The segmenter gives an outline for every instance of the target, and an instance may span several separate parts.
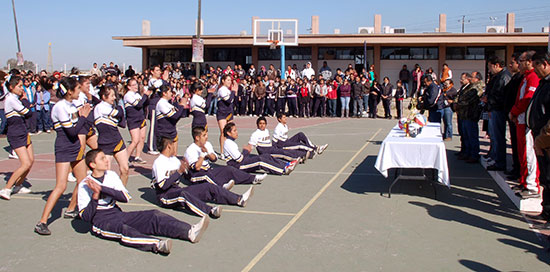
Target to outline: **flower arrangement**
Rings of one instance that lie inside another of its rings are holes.
[[[410,102],[412,106],[411,109],[411,113],[405,118],[403,118],[398,121],[398,127],[406,132],[406,137],[415,137],[421,133],[423,127],[427,125],[427,120],[425,116],[420,113],[416,107],[417,100],[413,97]]]

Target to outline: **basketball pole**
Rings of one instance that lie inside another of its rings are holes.
[[[281,48],[280,52],[281,50],[281,79],[286,79],[285,72],[285,45],[283,44],[279,47]]]

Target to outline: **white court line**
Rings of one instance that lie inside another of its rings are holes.
[[[247,272],[251,270],[280,239],[314,203],[327,189],[337,178],[355,159],[371,142],[379,133],[382,129],[378,129],[376,133],[365,143],[331,179],[309,200],[306,204],[279,232],[250,262],[242,271]]]

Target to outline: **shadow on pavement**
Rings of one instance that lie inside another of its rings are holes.
[[[499,272],[500,270],[495,269],[489,266],[475,261],[469,260],[465,260],[461,259],[463,260],[459,260],[459,264],[460,263],[472,271],[476,271],[495,272]]]

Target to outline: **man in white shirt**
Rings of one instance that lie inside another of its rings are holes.
[[[306,64],[306,68],[302,71],[302,77],[304,78],[311,79],[311,77],[315,75],[315,72],[311,66],[311,62],[309,62]]]

